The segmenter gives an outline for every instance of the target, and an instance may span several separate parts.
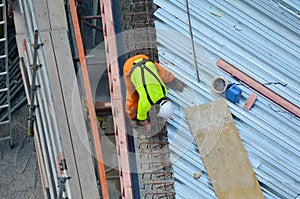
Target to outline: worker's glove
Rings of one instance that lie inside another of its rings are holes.
[[[151,123],[151,118],[149,114],[149,112],[147,112],[147,119],[146,119],[148,123]]]
[[[182,92],[184,88],[184,84],[178,79],[175,77],[173,81],[168,83],[167,82],[167,86],[168,86],[174,90],[176,90],[180,92]]]
[[[145,127],[144,125],[146,132],[146,133],[150,133],[151,131],[151,124],[149,122]]]

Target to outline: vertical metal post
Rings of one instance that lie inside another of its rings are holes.
[[[28,122],[28,135],[33,136],[33,125],[35,118],[34,114],[35,110],[34,97],[35,99],[36,91],[36,77],[37,67],[37,63],[38,47],[39,49],[38,42],[38,30],[35,30],[34,35],[34,46],[33,44],[34,52],[33,56],[32,75],[31,83],[30,102],[30,106]]]
[[[9,74],[8,57],[8,39],[7,24],[7,20],[6,5],[6,1],[4,0],[2,0],[3,6],[3,13],[4,29],[5,47],[5,56],[6,54],[5,61],[5,69],[7,74],[6,75],[6,80],[7,96],[7,100],[8,108],[7,106],[8,121],[9,121],[8,125],[10,140],[10,147],[12,147],[13,143],[12,137],[11,120],[11,116],[10,99],[10,87]]]

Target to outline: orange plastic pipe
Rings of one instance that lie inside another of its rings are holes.
[[[97,162],[98,170],[100,174],[100,181],[102,193],[102,197],[105,199],[109,199],[109,195],[104,164],[102,151],[100,139],[97,123],[95,110],[90,83],[87,66],[81,34],[78,19],[75,2],[75,0],[69,0],[70,9],[72,18],[73,25],[78,52],[81,69],[84,86],[86,95],[86,102],[88,107],[89,117],[91,124],[94,143],[95,149],[95,153]]]
[[[232,65],[225,61],[221,59],[220,58],[217,62],[217,66],[221,68],[228,73],[237,78],[246,84],[269,99],[288,111],[294,114],[295,116],[300,117],[300,108],[294,104],[265,86],[258,82],[258,81],[247,75],[243,72],[236,68]]]

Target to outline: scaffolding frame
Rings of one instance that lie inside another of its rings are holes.
[[[2,21],[0,21],[0,26],[4,27],[3,28],[3,38],[0,38],[0,42],[4,42],[4,50],[3,54],[0,54],[0,60],[4,58],[5,66],[4,71],[0,71],[0,76],[5,76],[5,88],[0,88],[0,93],[5,92],[6,92],[6,104],[4,101],[4,104],[0,104],[0,109],[2,109],[6,108],[7,112],[6,117],[3,117],[3,120],[0,121],[0,125],[8,125],[8,136],[2,137],[1,136],[0,141],[2,141],[9,140],[9,144],[12,149],[13,145],[12,133],[11,122],[11,113],[10,92],[10,82],[9,78],[10,72],[9,74],[8,54],[8,42],[7,21],[7,13],[6,2],[7,1],[3,0],[0,4],[0,8],[2,12]]]

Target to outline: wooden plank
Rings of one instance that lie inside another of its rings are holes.
[[[51,30],[59,30],[63,29],[68,30],[68,26],[67,22],[65,9],[63,0],[47,0],[48,9],[50,21],[50,24]]]
[[[71,51],[69,44],[68,35],[66,30],[60,30],[56,31],[51,31],[51,35],[53,44],[53,48],[55,51],[55,55],[58,74],[59,72],[59,77],[67,115],[67,119],[71,135],[72,142],[77,165],[77,169],[81,185],[83,198],[99,198],[99,193],[98,191],[95,173],[89,142],[81,101],[76,77],[74,67]]]
[[[264,198],[253,170],[249,161],[244,147],[240,138],[232,117],[225,100],[222,100],[213,102],[185,109],[186,116],[192,132],[199,149],[199,152],[210,178],[216,194],[219,199],[257,199]]]
[[[217,62],[217,66],[221,68],[233,76],[237,78],[255,90],[263,95],[283,108],[287,110],[293,114],[298,117],[300,117],[300,109],[299,107],[283,97],[273,91],[260,83],[256,80],[246,74],[225,61],[221,59],[220,58]]]

